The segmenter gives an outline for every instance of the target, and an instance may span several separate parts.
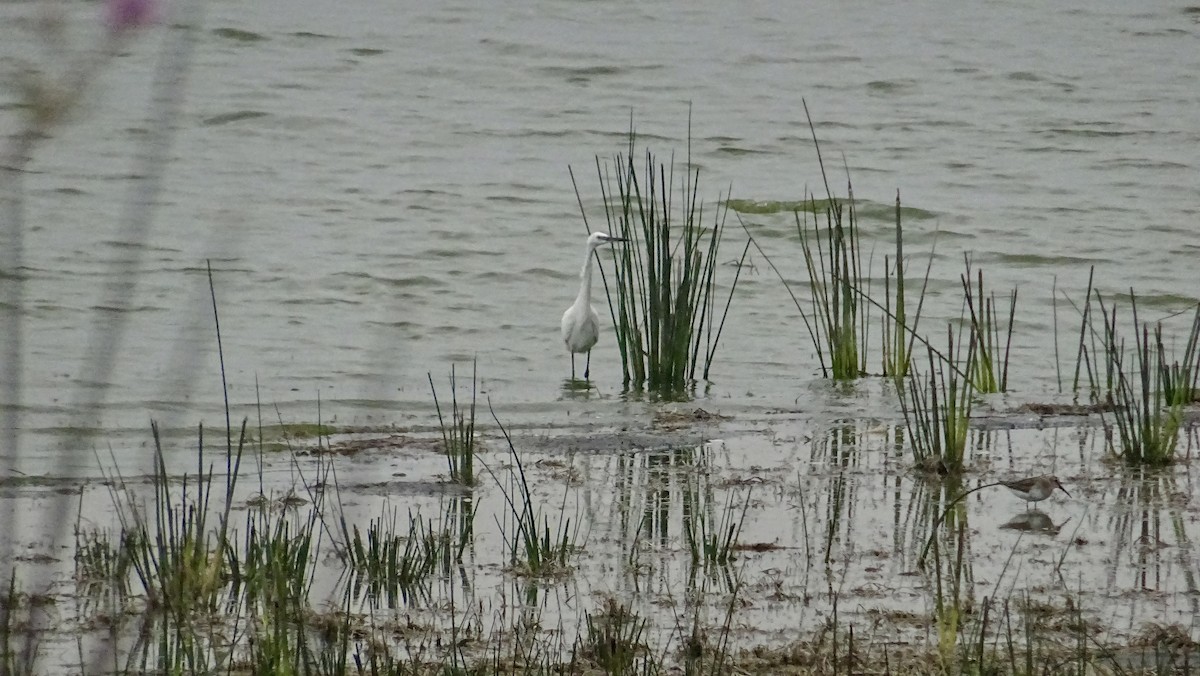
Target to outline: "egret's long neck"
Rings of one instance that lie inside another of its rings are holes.
[[[594,263],[594,255],[595,247],[589,245],[586,250],[585,260],[580,273],[581,283],[576,302],[586,305],[590,305],[591,287]]]

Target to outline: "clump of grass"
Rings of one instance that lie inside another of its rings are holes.
[[[944,354],[940,354],[927,344],[928,374],[913,373],[905,386],[898,387],[897,391],[916,464],[919,469],[943,475],[962,472],[974,387],[958,365],[965,361],[957,358],[953,330],[948,327],[948,348]],[[972,363],[973,344],[970,345],[965,363]]]
[[[685,539],[692,561],[692,576],[700,569],[710,575],[723,571],[729,582],[729,567],[736,558],[735,550],[750,503],[749,492],[739,508],[733,495],[729,496],[719,514],[715,512],[713,498],[706,487],[689,485],[685,491],[683,502],[683,522]]]
[[[868,282],[861,258],[860,237],[854,209],[852,187],[848,187],[848,206],[831,197],[825,207],[826,228],[818,228],[816,217],[811,221],[795,212],[796,223],[808,273],[813,311],[817,321],[818,333],[812,337],[821,363],[822,375],[836,380],[853,380],[866,373],[866,343],[868,338],[869,292],[864,290]],[[815,210],[815,199],[811,201]]]
[[[985,293],[982,270],[978,270],[973,280],[970,257],[965,255],[966,271],[960,278],[963,286],[965,310],[969,316],[970,340],[972,345],[971,358],[967,366],[967,373],[974,389],[981,393],[1007,392],[1008,366],[1017,299],[1017,288],[1013,289],[1009,298],[1007,323],[1002,334],[997,302],[994,294],[989,295]]]
[[[195,476],[184,475],[177,488],[167,471],[158,424],[152,423],[154,446],[151,500],[148,505],[128,491],[118,489],[125,484],[116,469],[110,480],[114,509],[121,528],[121,540],[128,549],[129,563],[146,599],[138,645],[133,648],[155,670],[170,673],[192,673],[211,669],[218,651],[204,627],[204,620],[221,611],[230,600],[227,591],[235,573],[230,564],[237,560],[229,519],[246,436],[244,421],[236,451],[231,441],[226,443],[224,493],[221,497],[213,466],[205,466],[205,440],[201,425],[196,456],[198,470]]]
[[[608,598],[602,612],[585,612],[586,633],[579,637],[579,654],[607,674],[613,675],[638,673],[634,662],[647,650],[642,638],[648,622],[626,606]]]
[[[307,663],[310,651],[305,634],[309,598],[316,560],[320,559],[321,505],[319,501],[303,514],[294,516],[284,511],[258,510],[248,513],[242,549],[229,565],[238,574],[231,588],[236,595],[239,591],[247,617],[254,673],[298,673]]]
[[[184,476],[177,496],[173,495],[165,463],[159,430],[156,423],[151,423],[154,442],[153,501],[149,508],[130,497],[122,499],[113,489],[114,505],[124,536],[139,545],[131,551],[131,565],[151,606],[164,608],[175,617],[188,617],[195,613],[210,612],[216,608],[221,588],[230,575],[225,554],[229,547],[229,516],[245,439],[245,422],[236,452],[225,453],[224,506],[212,507],[213,467],[205,468],[203,427],[200,428],[197,455],[197,473],[195,477]]]
[[[117,545],[113,544],[111,532],[97,530],[82,530],[77,527],[75,535],[75,578],[77,586],[88,593],[101,593],[110,592],[121,598],[128,593],[129,579],[132,568],[132,552],[138,546],[127,533],[118,534]]]
[[[457,385],[455,369],[453,364],[450,377],[451,405],[448,422],[443,415],[436,389],[431,374],[427,374],[432,391],[450,474],[451,481],[467,487],[476,485],[474,466],[476,444],[475,423],[477,380],[477,364],[473,363],[471,390],[471,400],[469,408],[460,408],[457,398]]]
[[[522,461],[507,431],[492,409],[492,415],[508,445],[513,462],[509,469],[507,485],[488,466],[487,469],[503,493],[508,509],[502,529],[502,537],[509,554],[509,564],[533,576],[562,574],[568,570],[570,558],[576,547],[578,536],[578,521],[572,526],[572,520],[566,516],[566,493],[564,493],[556,526],[552,527],[549,516],[534,506],[534,500]]]
[[[451,561],[460,561],[467,540],[461,538],[455,539],[448,530],[435,528],[433,523],[409,512],[407,536],[397,535],[397,517],[394,510],[390,515],[386,513],[368,523],[365,537],[356,524],[349,529],[343,520],[342,527],[346,543],[345,559],[349,569],[354,574],[354,587],[364,586],[372,598],[385,598],[390,607],[395,607],[399,601],[408,602],[415,591],[422,590],[422,586],[429,576],[440,570],[447,571]]]
[[[872,297],[870,265],[863,262],[861,235],[852,184],[847,175],[847,198],[843,201],[835,198],[830,189],[814,124],[807,117],[827,197],[820,201],[810,194],[805,202],[791,203],[804,258],[809,286],[811,317],[782,274],[742,222],[750,242],[765,259],[787,290],[797,308],[817,355],[823,377],[839,380],[852,380],[867,374],[870,315],[873,307],[883,314],[880,354],[883,375],[901,380],[908,374],[914,340],[926,341],[917,333],[933,258],[931,254],[916,310],[910,327],[905,283],[902,212],[898,191],[895,208],[895,257],[884,257],[885,296],[882,302]],[[819,214],[825,215],[825,225],[821,228]]]
[[[699,200],[699,169],[690,162],[690,142],[684,174],[678,182],[679,199],[677,211],[670,194],[676,187],[673,164],[662,163],[647,150],[642,171],[635,164],[635,133],[630,129],[628,153],[615,156],[613,176],[607,175],[598,156],[596,163],[609,232],[628,240],[612,251],[615,263],[615,290],[604,282],[618,343],[625,387],[670,395],[684,394],[699,376],[707,380],[749,244],[744,248],[722,309],[718,307],[717,266],[728,203],[716,210],[710,226],[704,226],[704,206]]]
[[[866,373],[866,349],[869,327],[869,276],[863,264],[859,229],[857,223],[852,187],[847,176],[847,208],[832,196],[814,126],[805,104],[805,111],[817,156],[827,197],[824,209],[826,223],[824,243],[818,225],[816,200],[810,195],[810,206],[802,222],[799,209],[794,214],[810,283],[811,300],[819,331],[809,330],[820,359],[823,376],[839,380],[853,380]],[[807,217],[809,210],[815,215],[810,227]]]
[[[1107,307],[1099,291],[1094,294],[1103,322],[1100,332],[1101,354],[1094,354],[1095,346],[1089,348],[1080,341],[1092,390],[1102,392],[1112,410],[1110,414],[1102,411],[1102,417],[1112,416],[1105,425],[1116,425],[1120,447],[1113,447],[1110,436],[1110,451],[1132,465],[1163,466],[1174,461],[1182,423],[1183,406],[1192,401],[1200,372],[1200,305],[1197,305],[1180,359],[1172,360],[1164,338],[1162,322],[1151,324],[1139,322],[1135,295],[1131,288],[1130,301],[1135,336],[1132,352],[1127,350],[1125,340],[1118,330],[1117,307]],[[1131,365],[1126,359],[1130,354],[1134,358]]]

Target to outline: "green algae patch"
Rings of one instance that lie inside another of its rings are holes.
[[[726,202],[729,209],[742,214],[759,215],[802,212],[823,214],[829,205],[829,199],[801,200],[765,200],[731,199]],[[896,205],[860,200],[855,200],[854,207],[857,217],[861,219],[892,222],[896,216]],[[904,220],[930,220],[938,217],[935,212],[909,206],[901,206],[900,217]],[[838,200],[845,205],[845,200]]]
[[[728,199],[726,204],[729,209],[739,213],[760,215],[803,211],[813,213],[824,210],[829,205],[829,200],[824,199],[818,200],[799,200],[791,201],[769,200]]]
[[[201,126],[218,126],[244,120],[254,119],[267,116],[266,112],[250,110],[242,110],[225,113],[215,115],[205,118],[201,122]]]
[[[226,27],[212,29],[211,33],[215,36],[229,40],[246,43],[263,41],[269,39],[265,36],[255,32]]]
[[[257,431],[260,436],[251,439],[251,444],[260,444],[264,450],[273,451],[289,450],[291,443],[300,443],[321,437],[326,437],[341,432],[338,428],[328,425],[309,423],[289,423],[284,424],[264,426],[256,430],[247,430],[252,434]]]
[[[897,212],[895,204],[880,203],[870,201],[860,200],[855,202],[855,209],[857,216],[861,219],[894,222]],[[931,220],[937,218],[938,214],[932,211],[910,206],[900,206],[899,211],[900,218],[904,221],[916,221]]]

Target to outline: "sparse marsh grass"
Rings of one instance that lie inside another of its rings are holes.
[[[502,536],[511,566],[532,576],[550,576],[566,574],[570,571],[570,558],[577,547],[579,520],[567,516],[566,509],[567,494],[564,490],[555,525],[551,525],[550,516],[541,508],[542,500],[534,498],[524,466],[508,432],[492,410],[492,414],[509,448],[512,464],[507,467],[506,479],[502,480],[491,468],[486,467],[501,491],[508,509],[503,516]]]
[[[646,471],[636,479],[656,501],[632,509],[632,521],[665,509],[670,528],[644,529],[637,538],[667,540],[648,556],[658,571],[630,577],[633,586],[587,602],[564,621],[554,607],[563,591],[580,600],[597,594],[578,577],[560,577],[557,561],[535,578],[522,563],[501,572],[511,553],[496,546],[483,563],[516,598],[502,601],[476,583],[472,597],[447,595],[447,579],[390,608],[387,590],[363,596],[346,585],[350,601],[331,609],[309,581],[322,560],[332,560],[311,512],[327,510],[303,485],[295,490],[310,499],[289,507],[273,501],[231,521],[234,563],[215,610],[179,627],[160,609],[151,612],[145,671],[345,674],[350,673],[555,673],[694,674],[863,673],[1023,673],[1026,657],[1036,664],[1086,665],[1086,673],[1120,673],[1101,658],[1094,628],[1062,608],[1057,591],[1033,598],[1040,605],[1055,604],[1054,614],[1027,614],[1017,605],[1007,621],[999,603],[974,597],[973,543],[989,522],[975,523],[972,504],[962,503],[937,539],[939,561],[918,594],[929,594],[927,620],[935,631],[922,643],[921,628],[908,627],[908,643],[895,643],[890,632],[905,619],[867,619],[843,601],[844,613],[786,648],[751,647],[761,608],[793,618],[797,608],[823,604],[826,593],[838,593],[840,557],[825,567],[829,583],[815,577],[812,601],[743,586],[740,570],[731,571],[732,585],[706,575],[688,579],[690,544],[738,542],[742,537],[726,538],[730,526],[774,499],[771,488],[754,487],[755,502],[740,484],[724,482],[720,448],[702,448],[638,454],[662,459],[653,470],[669,474],[670,484],[655,480]],[[871,471],[870,446],[879,436],[875,425],[861,425],[854,434],[840,429],[811,463],[836,469],[830,479],[809,479],[814,490],[825,495],[819,519],[826,523],[841,511],[838,549],[847,553],[868,543],[854,543],[854,511],[867,503],[846,492],[842,502],[835,496],[837,476]],[[439,524],[406,509],[390,510],[377,519],[403,547],[414,526],[437,537],[464,509],[448,505]],[[949,476],[943,480],[918,482],[925,492],[914,499],[936,514],[941,503],[964,488]],[[530,489],[551,472],[524,453],[510,470],[515,482],[523,467]],[[475,490],[499,521],[510,507],[489,484]],[[566,565],[593,572],[585,559],[612,541],[601,534],[594,548],[572,550]],[[764,574],[755,549],[737,549],[737,568],[751,567],[751,580]],[[220,509],[222,479],[214,471],[210,512]],[[508,609],[489,618],[479,607],[492,602]],[[304,471],[309,480],[328,484],[331,473]],[[684,511],[694,522],[693,533],[707,532],[719,538],[690,536]],[[555,498],[550,499],[550,519],[537,521],[554,529]],[[440,561],[425,578],[447,577]],[[357,522],[365,546],[371,521]],[[334,456],[317,454],[304,462],[330,462]],[[178,500],[181,482],[174,478],[172,488]],[[813,535],[819,561],[821,536]],[[1071,634],[1076,626],[1087,627],[1086,634]],[[537,510],[540,487],[530,499]]]
[[[705,225],[704,205],[699,198],[699,169],[691,163],[690,152],[679,180],[676,184],[674,163],[663,163],[648,150],[640,171],[635,158],[635,136],[631,130],[627,154],[617,154],[610,173],[595,159],[609,232],[628,241],[613,249],[615,286],[610,288],[602,271],[622,363],[624,386],[670,396],[682,396],[698,378],[708,378],[749,245],[743,250],[727,295],[721,300],[717,272],[728,202],[714,209],[710,226]],[[672,191],[678,189],[678,203],[672,199]]]
[[[1099,352],[1094,339],[1085,343],[1081,337],[1081,351],[1092,391],[1101,393],[1112,412],[1100,412],[1106,424],[1116,427],[1119,446],[1110,443],[1110,452],[1132,465],[1162,466],[1174,462],[1180,435],[1184,405],[1192,401],[1200,370],[1200,304],[1196,308],[1182,349],[1173,359],[1161,321],[1151,324],[1139,322],[1136,297],[1131,289],[1130,301],[1134,338],[1132,349],[1128,348],[1119,327],[1117,306],[1109,307],[1098,291],[1093,295],[1103,322],[1098,332],[1091,328],[1092,335],[1099,334]],[[1084,317],[1090,317],[1090,308],[1085,308]]]
[[[584,614],[586,631],[580,636],[579,655],[607,674],[624,674],[657,673],[657,668],[649,669],[652,664],[648,655],[643,637],[647,624],[646,620],[627,607],[609,598],[603,607]],[[634,666],[640,657],[647,668],[638,669]]]
[[[342,525],[348,569],[352,572],[354,589],[364,588],[371,596],[386,600],[388,607],[396,607],[402,603],[408,603],[415,593],[423,598],[428,596],[427,578],[440,571],[447,575],[452,563],[461,562],[463,552],[469,540],[465,537],[456,537],[447,527],[435,528],[434,523],[410,512],[407,517],[407,533],[400,536],[398,529],[403,527],[394,508],[368,522],[365,537],[356,525],[347,526],[343,519]]]
[[[431,374],[427,374],[435,404],[451,481],[467,487],[475,486],[476,480],[474,465],[476,448],[475,415],[476,411],[477,375],[477,363],[472,364],[471,398],[469,408],[464,407],[460,408],[457,395],[458,391],[455,367],[452,365],[450,378],[451,404],[448,421],[443,415],[436,389]]]
[[[906,382],[898,384],[897,391],[915,463],[919,469],[940,474],[957,473],[963,471],[966,443],[974,389],[971,381],[958,366],[971,363],[973,356],[973,343],[969,345],[966,359],[957,358],[953,330],[948,327],[948,346],[945,354],[936,354],[932,347],[927,347],[928,373],[913,373]]]
[[[136,547],[136,542],[130,542],[130,534],[119,534],[114,545],[112,532],[98,529],[83,530],[77,524],[75,535],[75,577],[77,585],[85,589],[89,595],[110,594],[117,598],[125,597],[129,590],[129,580],[132,569],[132,559],[131,554]]]
[[[700,570],[707,576],[723,575],[729,587],[733,587],[730,567],[736,557],[736,546],[749,508],[751,491],[740,502],[731,491],[719,511],[710,485],[698,483],[690,486],[683,496],[683,522],[685,539],[692,561],[692,577]]]
[[[976,270],[973,277],[970,257],[965,255],[966,270],[961,279],[964,295],[964,305],[969,323],[970,359],[967,365],[967,373],[973,388],[980,393],[1006,392],[1008,388],[1008,367],[1018,293],[1015,287],[1008,298],[1007,321],[1002,324],[1003,314],[994,294],[985,293],[983,270]]]

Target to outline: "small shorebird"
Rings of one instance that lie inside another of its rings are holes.
[[[1026,501],[1028,507],[1030,502],[1037,502],[1047,499],[1056,488],[1060,489],[1070,497],[1069,493],[1054,475],[1044,475],[1011,481],[1001,481],[1001,485],[1006,487],[1019,497]]]

